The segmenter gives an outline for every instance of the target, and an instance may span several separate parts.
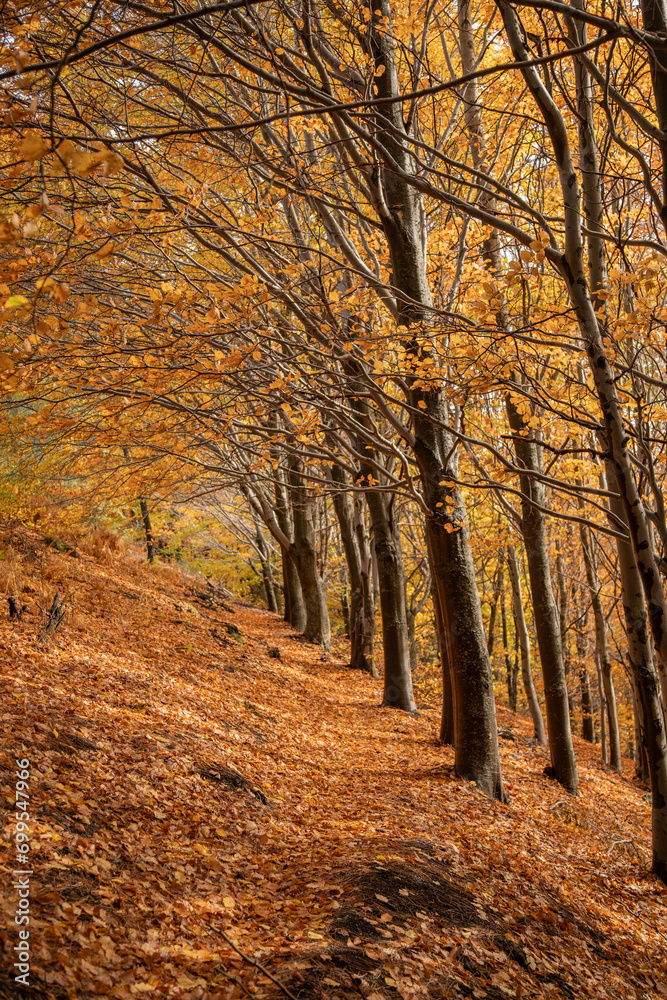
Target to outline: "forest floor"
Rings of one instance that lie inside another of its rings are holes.
[[[448,998],[654,998],[667,996],[667,890],[650,872],[650,813],[646,789],[634,784],[629,760],[622,779],[600,764],[599,749],[577,740],[581,795],[573,799],[543,773],[548,756],[532,739],[528,719],[499,708],[502,764],[510,805],[490,801],[453,772],[453,751],[437,743],[438,713],[434,705],[413,718],[379,706],[380,683],[345,669],[342,645],[331,658],[304,642],[278,617],[239,602],[221,602],[201,593],[203,583],[162,565],[150,568],[103,537],[69,552],[57,551],[35,532],[5,530],[2,589],[22,593],[28,608],[21,621],[0,621],[1,750],[0,785],[5,806],[1,847],[4,967],[0,972],[0,998],[20,998],[168,997],[217,1000],[290,996],[299,1000],[444,1000]],[[30,984],[25,990],[15,984],[14,806],[15,758],[30,759]],[[41,636],[41,608],[48,606],[57,587],[71,610],[54,636]]]

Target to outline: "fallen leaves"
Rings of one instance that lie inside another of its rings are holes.
[[[295,640],[287,625],[267,613],[235,605],[232,618],[213,607],[189,611],[187,582],[168,569],[114,561],[83,564],[50,547],[45,558],[52,574],[77,574],[77,625],[68,624],[48,648],[36,650],[28,618],[18,625],[0,621],[0,644],[9,651],[1,672],[3,744],[9,759],[18,743],[32,759],[36,783],[31,835],[40,891],[33,901],[36,922],[34,968],[54,991],[124,998],[155,995],[202,1000],[279,997],[262,966],[300,995],[350,1000],[361,989],[366,1000],[424,1000],[426,995],[517,997],[633,998],[667,976],[663,957],[665,893],[633,854],[609,853],[610,836],[633,840],[648,857],[646,804],[641,791],[600,769],[595,748],[577,743],[583,791],[567,812],[543,773],[544,751],[531,745],[528,721],[501,710],[501,720],[518,738],[502,748],[504,770],[513,789],[510,807],[491,802],[453,775],[451,752],[435,744],[436,713],[427,709],[396,731],[397,714],[378,707],[377,683],[319,659],[319,651]],[[212,634],[232,624],[243,640],[221,647]],[[0,792],[9,794],[8,774],[0,769]],[[35,602],[40,582],[34,579],[26,599]],[[280,649],[280,664],[268,657],[268,647]],[[174,624],[174,604],[185,619]]]

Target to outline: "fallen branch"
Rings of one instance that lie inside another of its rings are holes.
[[[221,930],[215,927],[207,921],[204,922],[214,934],[221,936],[237,954],[241,957],[249,964],[256,968],[269,979],[291,1000],[298,1000],[293,993],[292,993],[260,963],[250,957],[246,954]]]

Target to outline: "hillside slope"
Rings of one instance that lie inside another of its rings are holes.
[[[21,621],[9,621],[4,600],[0,625],[2,768],[0,780],[6,807],[2,845],[4,971],[0,972],[1,998],[169,997],[226,1000],[244,996],[381,1000],[466,998],[654,998],[667,996],[666,889],[648,873],[650,817],[646,790],[632,784],[630,761],[623,779],[601,768],[598,749],[577,741],[582,793],[574,800],[543,775],[546,753],[531,741],[528,720],[500,709],[501,755],[510,805],[491,802],[453,772],[453,752],[437,743],[437,710],[426,707],[416,719],[378,706],[379,682],[352,673],[297,637],[276,615],[196,592],[201,585],[163,566],[151,569],[101,543],[94,549],[59,552],[33,532],[4,532],[4,590],[23,593],[28,609]],[[12,888],[15,758],[30,759],[31,868],[31,987],[24,990],[13,982],[16,894]],[[40,638],[39,607],[49,605],[56,586],[73,609],[55,635]]]

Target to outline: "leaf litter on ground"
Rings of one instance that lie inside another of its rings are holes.
[[[510,805],[490,801],[454,772],[453,750],[437,743],[437,711],[426,707],[417,718],[379,707],[379,682],[345,669],[343,643],[327,661],[277,616],[234,600],[193,602],[197,581],[169,566],[147,567],[134,552],[108,549],[76,561],[25,528],[12,553],[32,615],[0,622],[1,734],[0,785],[6,807],[1,845],[5,971],[0,971],[0,998],[176,997],[188,1000],[235,1000],[244,996],[381,1000],[447,1000],[451,998],[654,998],[667,996],[666,890],[650,872],[650,807],[646,789],[633,782],[633,763],[626,759],[622,779],[600,764],[599,749],[577,739],[582,793],[574,799],[544,775],[546,752],[533,741],[528,719],[499,707],[501,756]],[[31,985],[25,992],[13,980],[16,899],[12,890],[15,762],[18,756],[31,761]],[[39,601],[49,600],[49,586],[69,594],[69,615],[49,642],[39,642]]]

